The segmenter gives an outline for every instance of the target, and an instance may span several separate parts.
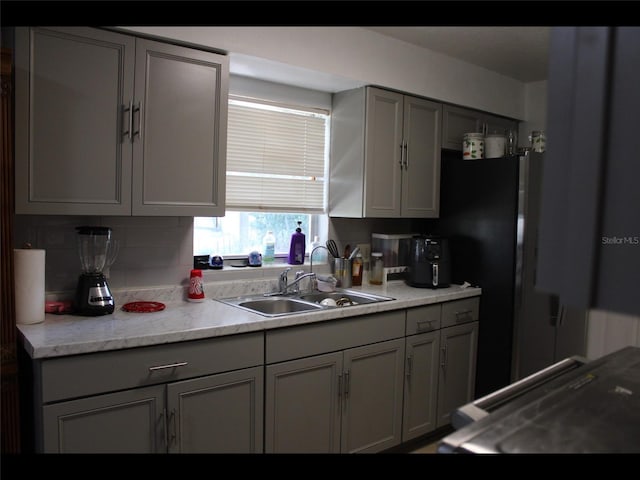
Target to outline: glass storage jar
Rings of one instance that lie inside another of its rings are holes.
[[[371,261],[369,283],[375,285],[381,285],[383,282],[383,256],[381,252],[371,252]]]

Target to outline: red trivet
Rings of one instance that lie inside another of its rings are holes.
[[[122,310],[129,312],[136,312],[140,313],[155,312],[160,311],[165,309],[165,304],[159,302],[149,301],[137,301],[135,302],[131,302],[123,305]]]

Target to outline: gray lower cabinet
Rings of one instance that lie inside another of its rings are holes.
[[[229,58],[224,55],[100,29],[79,27],[58,28],[20,27],[15,31],[16,159],[16,214],[218,216],[224,215],[228,79]]]
[[[267,353],[265,415],[265,452],[270,453],[334,453],[379,452],[401,443],[403,377],[404,373],[404,310],[317,324],[267,332],[266,345]]]
[[[158,346],[51,359],[36,363],[36,397],[41,399],[35,407],[37,451],[51,453],[263,453],[264,339],[262,332]]]
[[[505,117],[493,115],[479,111],[450,105],[443,105],[443,112],[442,141],[442,148],[461,151],[463,148],[463,138],[465,133],[476,132],[486,134],[499,133],[501,134],[508,130],[518,131],[518,122]]]
[[[442,309],[441,304],[436,304],[407,309],[406,317],[406,357],[404,391],[403,428],[403,441],[407,441],[430,432],[436,428],[436,413],[438,385],[439,350]]]
[[[479,323],[474,321],[469,323],[443,328],[440,332],[440,348],[438,382],[437,420],[436,427],[440,427],[449,424],[451,413],[456,409],[474,399],[477,349],[478,327]]]

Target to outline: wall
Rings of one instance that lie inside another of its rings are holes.
[[[338,85],[349,84],[344,80],[351,80],[353,85],[374,84],[518,119],[525,119],[525,84],[474,65],[358,27],[141,27],[121,27],[126,30],[173,39],[223,50],[230,53],[232,73],[234,66],[234,55],[254,57],[280,63],[283,69],[290,68],[315,72],[318,77],[335,76]]]
[[[372,83],[518,118],[524,117],[524,85],[475,66],[359,28],[296,28],[132,27],[133,30],[238,52],[240,56],[257,55],[269,60],[269,66],[282,65],[311,71],[315,76],[329,83],[342,86]],[[80,269],[76,241],[75,226],[91,224],[112,226],[114,236],[121,244],[119,255],[110,273],[109,283],[112,289],[169,285],[185,285],[192,262],[192,221],[190,217],[91,217],[18,215],[13,239],[17,247],[29,242],[36,248],[47,249],[46,292],[74,291]],[[345,244],[369,243],[371,232],[392,233],[413,232],[408,220],[378,219],[330,219],[329,233],[343,248]],[[237,94],[268,93],[274,100],[301,102],[306,105],[326,108],[330,106],[329,93],[289,87],[233,75],[229,91]],[[269,72],[244,72],[254,76]],[[272,274],[264,269],[264,275]]]
[[[547,123],[547,81],[532,82],[525,85],[525,120],[520,123],[518,145],[522,147],[531,146],[528,137],[532,131],[537,130],[545,131]]]
[[[640,347],[640,316],[635,316],[600,310],[590,310],[588,313],[588,333],[586,358],[592,360],[630,345]]]

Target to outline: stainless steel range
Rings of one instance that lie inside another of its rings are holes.
[[[628,347],[590,362],[580,357],[570,357],[526,378],[459,408],[452,416],[452,424],[457,430],[440,441],[437,453],[640,453],[640,347]]]

